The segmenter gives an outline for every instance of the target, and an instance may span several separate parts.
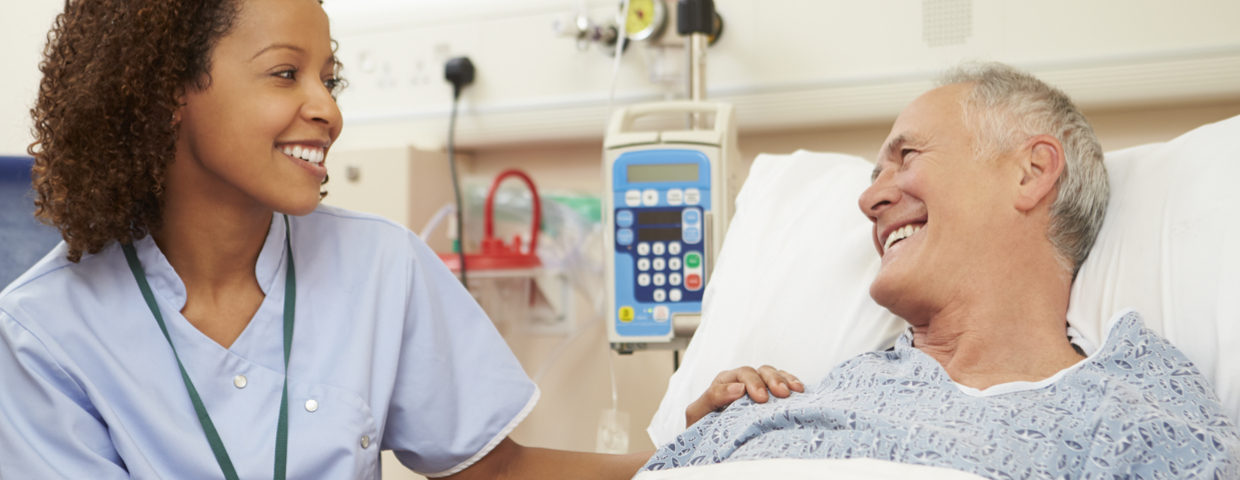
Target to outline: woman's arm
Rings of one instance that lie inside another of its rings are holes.
[[[756,403],[765,403],[769,398],[769,393],[781,398],[789,397],[793,391],[804,392],[804,386],[795,376],[770,366],[763,366],[758,369],[743,367],[720,373],[703,394],[686,408],[686,427],[691,426],[708,414],[714,411],[722,410],[746,394]]]
[[[121,480],[130,478],[113,446],[107,427],[92,411],[85,393],[54,360],[42,342],[10,316],[0,310],[0,431],[0,478],[25,479],[94,479]]]
[[[652,455],[654,451],[623,455],[599,454],[524,447],[506,437],[502,442],[475,464],[448,478],[455,480],[494,479],[569,479],[578,480],[631,479]]]
[[[456,480],[491,479],[631,479],[655,452],[650,452],[622,455],[597,454],[524,447],[506,437],[500,444],[477,463],[448,478]],[[793,391],[804,392],[804,386],[795,376],[769,366],[757,368],[744,367],[720,373],[706,392],[686,409],[687,425],[691,425],[712,411],[723,409],[747,393],[758,403],[765,403],[771,394],[781,398],[788,397]]]

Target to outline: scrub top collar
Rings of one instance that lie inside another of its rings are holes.
[[[142,239],[134,242],[134,246],[152,289],[160,293],[170,306],[179,311],[185,307],[187,294],[184,283],[158,247],[150,234]],[[281,214],[273,213],[268,232],[255,266],[256,279],[264,295],[270,295],[279,275],[283,270],[285,255],[285,232],[282,225]],[[296,227],[290,222],[290,228]]]

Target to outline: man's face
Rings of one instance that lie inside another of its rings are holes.
[[[880,304],[915,325],[928,321],[930,315],[949,306],[969,282],[988,281],[976,275],[978,262],[984,262],[995,248],[994,236],[1001,236],[1005,218],[1000,211],[1005,195],[999,162],[975,159],[973,151],[974,134],[965,125],[960,101],[973,87],[968,84],[953,84],[930,91],[918,98],[901,113],[878,155],[873,183],[859,198],[859,207],[874,224],[873,235],[875,245],[881,257],[881,269],[870,290],[871,296]]]

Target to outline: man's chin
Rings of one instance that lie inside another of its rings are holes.
[[[884,279],[880,270],[879,277],[870,285],[869,293],[872,299],[879,305],[890,310],[897,296],[890,284],[893,283]]]

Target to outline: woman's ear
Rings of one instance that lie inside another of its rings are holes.
[[[181,120],[183,107],[187,106],[186,99],[185,88],[180,86],[177,90],[177,95],[176,100],[177,106],[173,111],[172,120],[172,124],[174,127],[178,126]]]
[[[1029,211],[1046,200],[1053,201],[1055,188],[1059,178],[1066,166],[1066,160],[1061,142],[1051,135],[1041,134],[1029,138],[1022,147],[1018,159],[1022,175],[1018,193],[1016,207],[1022,211]]]

